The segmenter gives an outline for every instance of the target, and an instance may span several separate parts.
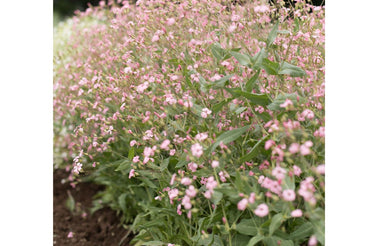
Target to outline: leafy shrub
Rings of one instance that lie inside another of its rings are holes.
[[[216,1],[203,0],[174,3],[163,1],[140,1],[134,6],[124,2],[117,4],[112,3],[89,9],[58,28],[55,33],[54,84],[55,166],[71,169],[70,184],[75,185],[80,179],[80,173],[88,174],[89,179],[106,186],[95,202],[95,210],[107,205],[121,213],[123,221],[137,234],[132,243],[138,245],[324,245],[324,136],[324,8],[316,8],[309,14],[313,6],[297,2],[294,19],[286,18],[288,10],[280,7],[277,20],[272,24],[272,11],[270,6],[251,4],[226,6]]]

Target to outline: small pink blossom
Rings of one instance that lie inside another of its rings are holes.
[[[137,145],[137,141],[136,140],[132,140],[131,142],[130,140],[130,146],[133,147],[136,143]]]
[[[195,197],[197,193],[197,191],[193,185],[190,185],[188,189],[186,189],[185,193],[187,193],[185,194],[191,198]]]
[[[206,133],[200,133],[196,135],[195,138],[196,140],[201,141],[202,141],[208,138],[208,134]]]
[[[130,179],[135,176],[135,170],[133,169],[131,169],[129,175],[129,179]]]
[[[169,156],[173,156],[176,152],[176,150],[175,149],[171,149],[169,154],[171,155]]]
[[[297,143],[292,143],[289,148],[289,152],[292,154],[294,154],[298,152],[299,150],[300,145]]]
[[[255,194],[253,191],[250,195],[249,199],[248,197],[248,202],[252,204],[255,202]]]
[[[191,146],[191,150],[193,155],[194,156],[199,158],[203,153],[203,147],[198,143],[195,144]]]
[[[300,175],[302,172],[300,168],[301,167],[299,167],[295,165],[293,167],[294,174],[297,176],[301,176]]]
[[[309,240],[308,242],[308,246],[316,246],[317,245],[317,241],[316,236],[312,235]]]
[[[134,156],[132,161],[135,163],[139,162],[139,156],[135,156],[135,158]]]
[[[198,166],[196,163],[192,162],[191,161],[188,165],[188,168],[193,172],[195,172],[197,170]]]
[[[67,236],[67,238],[72,238],[73,236],[73,232],[70,231]]]
[[[213,160],[211,164],[212,168],[217,168],[219,165],[219,161],[215,160]]]
[[[309,148],[310,147],[308,147],[305,145],[301,145],[300,148],[300,154],[304,156],[307,155],[309,155],[311,152]]]
[[[181,208],[181,204],[180,203],[177,207],[177,214],[180,215],[182,214]]]
[[[244,198],[238,202],[237,206],[238,210],[244,211],[246,208],[248,204],[248,200],[245,198]]]
[[[324,173],[325,175],[325,164],[322,164],[316,167],[316,172],[323,175]]]
[[[295,209],[297,210],[294,210],[291,212],[291,216],[294,217],[301,217],[302,215],[302,211],[299,209]]]
[[[279,166],[275,167],[272,171],[272,175],[278,179],[279,180],[283,180],[285,178],[286,170],[282,168]]]
[[[257,209],[255,210],[254,211],[255,214],[260,217],[264,217],[264,216],[268,215],[269,211],[268,207],[267,205],[263,203],[263,204],[258,205]]]
[[[282,193],[283,199],[286,201],[294,201],[296,197],[295,191],[290,189],[286,189],[288,190],[284,190]]]
[[[203,108],[201,114],[202,118],[207,118],[210,113],[211,115],[212,111],[207,108]]]
[[[293,106],[293,102],[289,99],[287,98],[283,104],[280,104],[280,107],[285,108],[286,108],[291,105]]]
[[[175,172],[172,176],[170,181],[170,185],[173,185],[176,177],[176,173]]]
[[[174,18],[171,18],[167,19],[167,23],[166,21],[167,25],[169,25],[170,26],[174,24],[175,23],[175,19]]]
[[[183,197],[182,202],[181,204],[185,207],[184,208],[188,210],[191,209],[192,205],[191,202],[190,197],[186,195],[186,196]]]
[[[182,184],[186,186],[190,185],[192,182],[193,181],[189,178],[187,177],[183,177],[185,178],[182,178],[181,183]]]
[[[265,149],[267,150],[271,148],[271,145],[272,147],[275,143],[275,141],[270,139],[266,141],[265,144]]]
[[[150,41],[155,42],[159,40],[159,37],[156,33],[152,38],[152,40]]]
[[[164,140],[160,146],[160,148],[165,150],[169,150],[169,147],[168,147],[170,143],[170,140],[166,139],[167,140]]]

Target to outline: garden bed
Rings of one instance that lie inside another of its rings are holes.
[[[87,246],[98,245],[107,246],[118,245],[127,232],[120,223],[119,216],[109,208],[105,208],[97,211],[91,215],[89,210],[92,206],[92,199],[95,194],[103,188],[93,183],[80,183],[73,189],[68,182],[62,184],[62,180],[67,178],[68,174],[63,170],[56,170],[54,173],[54,197],[53,204],[54,208],[53,217],[53,225],[54,245],[60,246],[69,245]],[[67,208],[66,203],[69,198],[69,192],[75,201],[73,213]],[[131,237],[129,237],[121,243],[122,246],[127,245]],[[72,237],[67,237],[72,235]]]

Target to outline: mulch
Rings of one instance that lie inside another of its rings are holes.
[[[125,246],[129,246],[129,241],[134,237],[131,233],[124,241],[120,242],[128,232],[121,224],[119,216],[115,212],[108,208],[104,208],[97,211],[91,215],[89,210],[92,206],[93,196],[104,187],[91,183],[79,183],[76,188],[72,188],[69,182],[62,183],[63,179],[67,180],[68,174],[66,171],[58,169],[54,171],[54,185],[53,189],[54,193],[53,206],[53,245],[58,246]],[[66,203],[69,198],[68,192],[73,197],[75,204],[73,212],[67,208]],[[67,236],[72,234],[72,238]]]

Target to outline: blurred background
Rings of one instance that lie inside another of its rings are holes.
[[[53,0],[53,25],[55,26],[59,22],[65,19],[65,18],[73,16],[74,12],[74,11],[78,10],[82,11],[88,8],[88,3],[89,3],[94,6],[100,5],[99,4],[99,0]]]

